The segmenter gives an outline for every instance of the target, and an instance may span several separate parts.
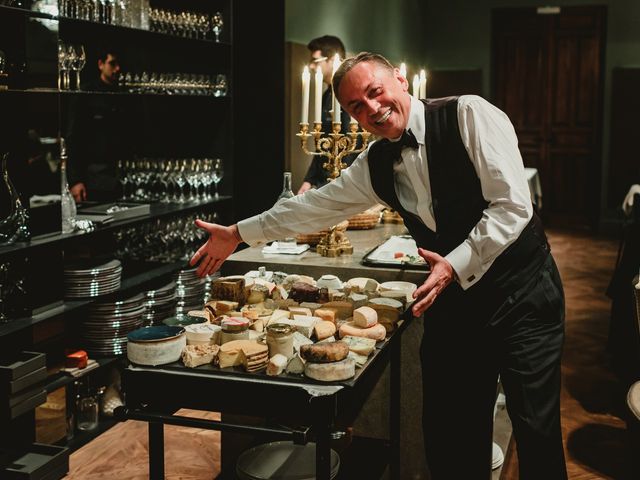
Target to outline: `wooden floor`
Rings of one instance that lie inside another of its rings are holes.
[[[567,305],[566,341],[563,359],[562,423],[569,477],[572,480],[595,479],[627,479],[623,451],[625,426],[622,417],[626,392],[608,367],[605,349],[608,328],[610,303],[604,292],[611,275],[615,261],[617,244],[615,240],[595,238],[585,233],[549,232],[549,239],[564,282]],[[118,425],[71,456],[71,469],[67,480],[135,480],[148,478],[147,457],[147,424],[129,421]],[[168,479],[213,479],[219,470],[219,434],[215,432],[168,426],[166,430],[165,450]],[[511,480],[518,479],[515,448],[509,449],[501,478]],[[213,415],[199,412],[201,416]]]
[[[553,232],[548,232],[552,250],[562,276],[566,299],[566,337],[562,365],[562,394],[561,398],[562,424],[569,480],[604,479],[622,479],[629,478],[624,458],[625,424],[623,420],[626,392],[609,367],[605,352],[610,316],[610,302],[605,293],[616,260],[617,244],[615,240],[596,238],[584,233]],[[518,480],[517,463],[512,442],[503,470],[501,479]]]

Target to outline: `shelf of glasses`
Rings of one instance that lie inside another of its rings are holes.
[[[33,238],[28,242],[22,242],[11,245],[0,247],[0,256],[9,254],[24,250],[67,241],[71,239],[114,230],[125,226],[171,215],[177,213],[184,213],[195,210],[202,207],[209,206],[230,201],[232,197],[222,195],[217,198],[213,198],[209,200],[194,201],[183,203],[153,203],[150,207],[150,212],[148,215],[122,219],[101,226],[97,226],[95,230],[87,232],[81,231],[66,234],[58,233],[42,235]]]
[[[1,5],[0,6],[0,12],[4,10],[16,12],[20,12],[30,17],[76,23],[89,25],[93,27],[97,25],[115,29],[119,31],[136,33],[141,32],[146,35],[156,36],[169,39],[183,40],[187,42],[195,42],[210,45],[214,45],[227,48],[231,46],[230,42],[222,41],[217,42],[211,39],[191,38],[152,30],[99,22],[81,19],[76,19],[63,16],[55,15],[48,13]]]
[[[129,32],[133,34],[139,34],[139,32],[148,36],[155,36],[159,38],[196,43],[201,43],[207,45],[213,45],[226,48],[231,46],[231,44],[225,41],[221,41],[217,42],[211,39],[194,38],[171,34],[158,31],[132,27],[120,25],[97,22],[89,20],[71,18],[62,16],[56,17],[56,19],[63,22],[72,22],[80,25],[84,24],[91,27],[100,26],[122,32]]]
[[[31,327],[35,325],[55,317],[72,312],[97,301],[104,300],[104,296],[75,300],[69,300],[44,312],[27,317],[23,317],[9,320],[8,322],[0,325],[0,338]],[[138,288],[152,280],[168,275],[172,274],[186,267],[186,262],[180,261],[158,265],[137,275],[127,278],[122,279],[121,285],[118,292],[125,292]]]
[[[208,95],[198,95],[182,93],[156,93],[144,92],[138,93],[119,91],[114,92],[106,91],[69,90],[61,90],[54,88],[32,88],[30,89],[12,89],[0,90],[0,94],[5,93],[48,94],[82,95],[101,95],[132,96],[170,97],[189,98],[207,98],[221,102],[232,97],[229,95],[222,96]]]

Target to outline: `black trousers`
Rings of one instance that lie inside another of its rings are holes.
[[[421,350],[423,385],[423,431],[427,461],[433,480],[483,480],[491,478],[491,464],[493,416],[497,379],[500,374],[517,447],[521,480],[562,480],[567,479],[560,427],[560,364],[564,334],[564,296],[560,277],[553,259],[550,254],[541,267],[517,290],[506,297],[489,291],[479,294],[464,292],[457,284],[449,286],[434,305],[425,314],[424,335]]]

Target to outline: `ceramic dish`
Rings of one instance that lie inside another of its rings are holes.
[[[179,359],[182,350],[186,345],[186,336],[185,329],[179,326],[174,326],[160,325],[141,328],[128,334],[127,355],[129,360],[136,364],[153,366],[171,363]]]

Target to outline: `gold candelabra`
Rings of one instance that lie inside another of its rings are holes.
[[[371,133],[365,130],[358,131],[358,123],[349,123],[349,132],[345,134],[340,133],[342,123],[332,122],[332,132],[325,136],[320,122],[314,122],[313,132],[309,133],[309,123],[300,123],[300,132],[296,134],[300,139],[303,152],[308,155],[326,157],[327,161],[323,163],[323,168],[329,171],[329,181],[336,179],[340,174],[341,170],[348,166],[341,160],[347,155],[360,153],[366,149],[368,144]],[[353,253],[353,247],[345,234],[338,230],[338,224],[329,229],[328,233],[318,243],[316,250],[321,256],[333,257]],[[315,151],[310,151],[307,147],[307,142],[310,137],[314,138]],[[357,147],[359,137],[362,141],[361,147]]]

